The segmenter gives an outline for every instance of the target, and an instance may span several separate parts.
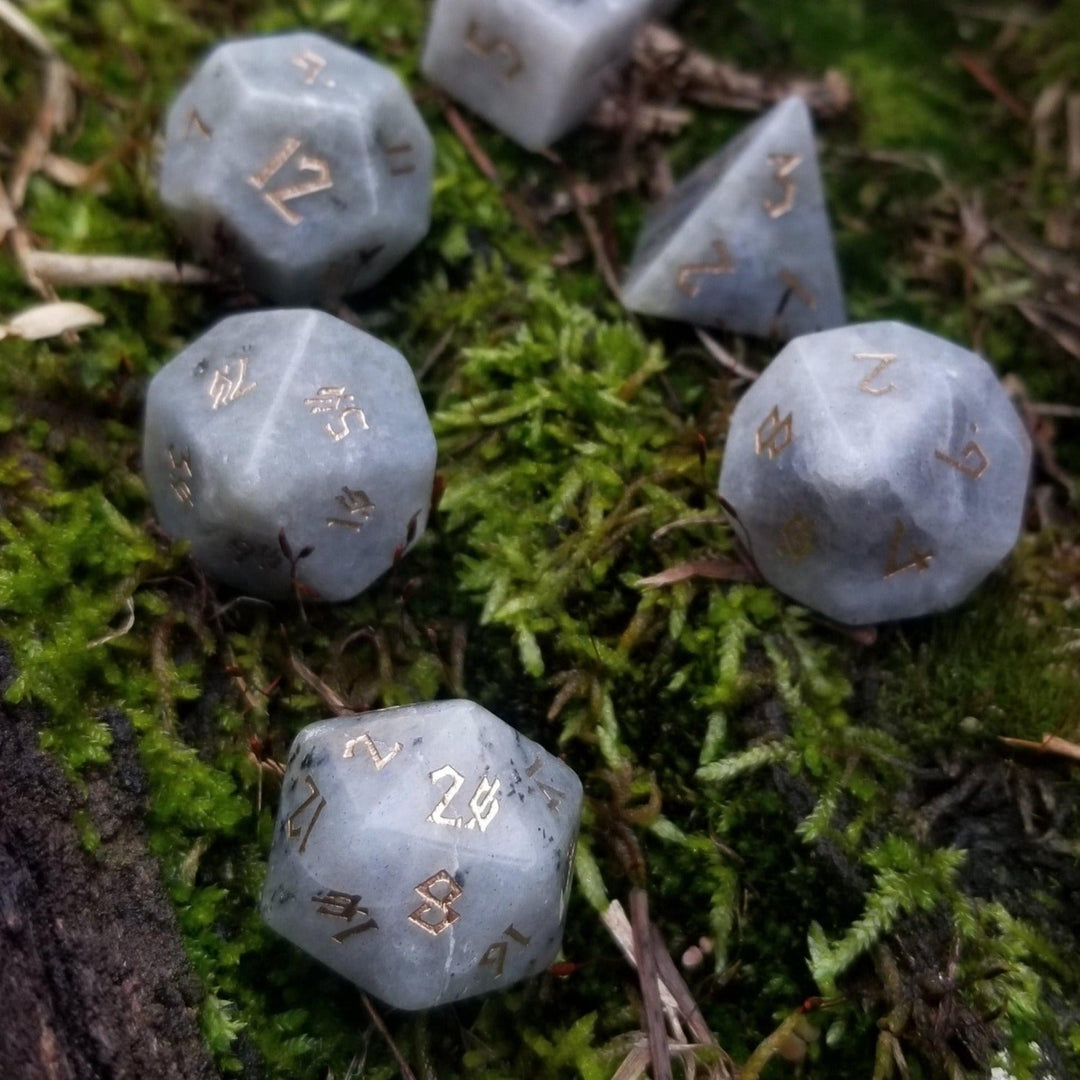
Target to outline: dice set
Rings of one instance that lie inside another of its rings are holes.
[[[1031,453],[1028,435],[988,365],[973,353],[895,322],[847,327],[809,109],[793,97],[783,101],[684,179],[647,219],[624,282],[624,304],[644,314],[791,342],[743,397],[732,418],[718,488],[764,578],[786,594],[842,623],[861,624],[926,614],[957,604],[1007,555],[1020,531]],[[581,783],[568,767],[473,702],[420,704],[312,724],[299,733],[290,752],[262,902],[265,920],[286,938],[383,1001],[403,1009],[429,1008],[505,987],[547,967],[559,951],[582,801]],[[143,470],[159,521],[212,576],[244,592],[277,600],[295,591],[330,602],[350,599],[382,575],[424,532],[437,450],[411,368],[393,348],[323,312],[297,308],[226,318],[165,365],[149,384]],[[398,78],[384,67],[316,35],[301,33],[228,43],[210,53],[168,113],[161,173],[161,201],[204,259],[239,266],[249,288],[278,303],[325,304],[378,281],[428,229],[434,152],[431,137]],[[436,0],[422,62],[427,76],[526,147],[546,147],[580,120],[606,89],[647,17],[672,11],[674,0]]]
[[[546,969],[556,957],[561,941],[582,799],[581,783],[570,768],[481,707],[465,700],[402,707],[310,724],[298,734],[290,750],[261,908],[268,924],[302,949],[392,1006],[404,1009],[430,1008],[505,987]]]

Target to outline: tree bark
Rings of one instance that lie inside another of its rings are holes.
[[[105,717],[113,732],[112,764],[95,772],[82,793],[40,747],[39,732],[47,719],[39,709],[0,704],[0,1003],[0,1075],[7,1080],[210,1080],[217,1075],[196,1022],[201,989],[189,965],[156,861],[147,848],[144,824],[147,786],[129,719],[121,710],[109,710]],[[87,811],[102,841],[92,854],[83,843],[75,818],[80,809]],[[14,678],[10,650],[0,641],[0,694]]]

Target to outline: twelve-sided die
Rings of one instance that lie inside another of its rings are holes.
[[[423,74],[529,150],[544,148],[578,124],[611,86],[629,56],[635,36],[649,15],[653,0],[435,0],[422,63]]]
[[[429,226],[434,147],[429,132],[398,77],[386,67],[313,33],[295,33],[227,42],[210,52],[168,112],[160,180],[161,201],[202,256],[215,263],[239,264],[248,287],[279,303],[326,303],[376,282],[425,236]]]
[[[190,541],[192,557],[211,575],[244,591],[272,598],[286,596],[298,582],[308,595],[335,602],[353,597],[378,577],[423,533],[429,511],[436,456],[434,437],[411,368],[395,349],[327,314],[312,310],[272,310],[229,317],[195,341],[156,374],[148,390],[143,455],[144,473],[161,526],[173,537]]]
[[[274,929],[324,963],[389,1004],[403,1009],[422,1009],[503,988],[549,967],[560,947],[582,799],[581,783],[567,766],[478,705],[466,700],[412,705],[312,724],[299,733],[290,751],[262,904],[263,916]]]
[[[739,402],[733,416],[725,448],[719,491],[737,516],[735,521],[765,578],[784,593],[846,624],[869,624],[941,611],[960,603],[1011,550],[1021,529],[1031,461],[1031,440],[990,366],[976,354],[928,333],[894,322],[857,325],[798,338],[783,350]]]

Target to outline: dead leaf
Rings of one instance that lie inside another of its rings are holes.
[[[34,341],[59,336],[70,331],[75,331],[102,324],[105,320],[101,314],[85,305],[74,302],[60,301],[35,306],[20,313],[0,328],[0,339],[10,336]]]

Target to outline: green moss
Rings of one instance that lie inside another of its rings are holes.
[[[821,1020],[828,1038],[810,1052],[805,1075],[866,1080],[875,1073],[877,1022],[890,1011],[870,961],[926,921],[943,920],[958,943],[961,1003],[996,1020],[1015,1076],[1033,1076],[1037,1039],[1080,1061],[1080,1037],[1055,1005],[1080,993],[1075,934],[1059,880],[1038,877],[1034,900],[977,879],[991,853],[935,846],[921,823],[925,775],[998,764],[998,736],[1076,735],[1075,527],[1028,539],[1018,559],[955,614],[885,631],[873,649],[858,648],[765,587],[693,581],[647,591],[640,578],[690,558],[732,554],[713,490],[732,391],[681,327],[640,326],[623,316],[589,265],[554,271],[550,259],[574,224],[554,224],[532,239],[444,123],[436,97],[423,91],[420,103],[436,135],[438,169],[432,235],[406,268],[361,301],[360,318],[419,364],[442,344],[421,385],[433,414],[447,487],[437,525],[396,572],[356,602],[331,609],[270,609],[209,591],[183,556],[149,529],[150,511],[137,471],[139,403],[145,378],[221,312],[211,290],[86,290],[78,295],[107,318],[77,343],[0,343],[0,612],[21,673],[7,695],[48,707],[42,741],[75,777],[111,753],[102,709],[119,703],[131,717],[150,784],[149,829],[204,996],[202,1028],[223,1072],[240,1075],[257,1057],[270,1077],[344,1077],[359,1057],[372,1078],[396,1074],[390,1052],[365,1027],[359,995],[262,928],[256,908],[278,792],[249,749],[282,758],[291,735],[327,710],[290,661],[296,656],[358,709],[466,692],[565,756],[585,779],[588,797],[565,950],[574,970],[432,1018],[387,1017],[392,1035],[417,1067],[431,1059],[442,1076],[610,1077],[639,1025],[631,972],[597,923],[597,910],[641,883],[674,954],[708,936],[713,960],[687,977],[722,1045],[740,1061],[809,995],[838,988],[852,995]],[[1006,211],[1035,233],[1066,190],[1060,164],[1028,170],[1026,136],[955,62],[956,50],[987,47],[993,26],[958,26],[931,3],[805,2],[716,5],[686,2],[681,26],[716,53],[772,70],[841,68],[857,89],[858,115],[825,131],[825,165],[854,317],[899,317],[982,346],[1046,400],[1068,400],[1079,376],[1058,351],[1023,324],[1008,297],[1031,286],[1026,267],[1007,254],[969,276],[954,247],[929,269],[921,247],[958,198],[979,191],[989,214]],[[153,201],[151,138],[166,100],[202,50],[220,35],[312,25],[368,49],[412,78],[427,5],[409,2],[229,4],[42,1],[29,6],[88,89],[80,122],[56,149],[104,168],[105,194],[63,190],[41,177],[31,184],[26,221],[44,247],[171,256],[182,250]],[[1004,70],[1031,99],[1080,47],[1066,2],[1045,26],[1022,32]],[[559,170],[476,124],[507,188],[525,199],[563,183]],[[12,146],[27,127],[36,82],[6,51],[0,63],[0,134]],[[702,113],[670,149],[680,172],[738,127],[743,118]],[[616,142],[582,132],[559,148],[573,169],[597,178],[620,161]],[[628,245],[645,206],[632,192],[614,206],[615,233]],[[12,265],[0,265],[4,310],[33,302]],[[1075,813],[1054,820],[1066,851],[1078,841]],[[100,842],[91,816],[77,822],[89,848]],[[1062,428],[1063,459],[1079,460],[1075,436]],[[931,1068],[905,1035],[914,1076]],[[1061,779],[1061,805],[1076,799],[1070,780]],[[948,935],[929,962],[948,963]],[[1033,64],[1054,43],[1046,73]],[[906,150],[886,163],[871,152]]]

